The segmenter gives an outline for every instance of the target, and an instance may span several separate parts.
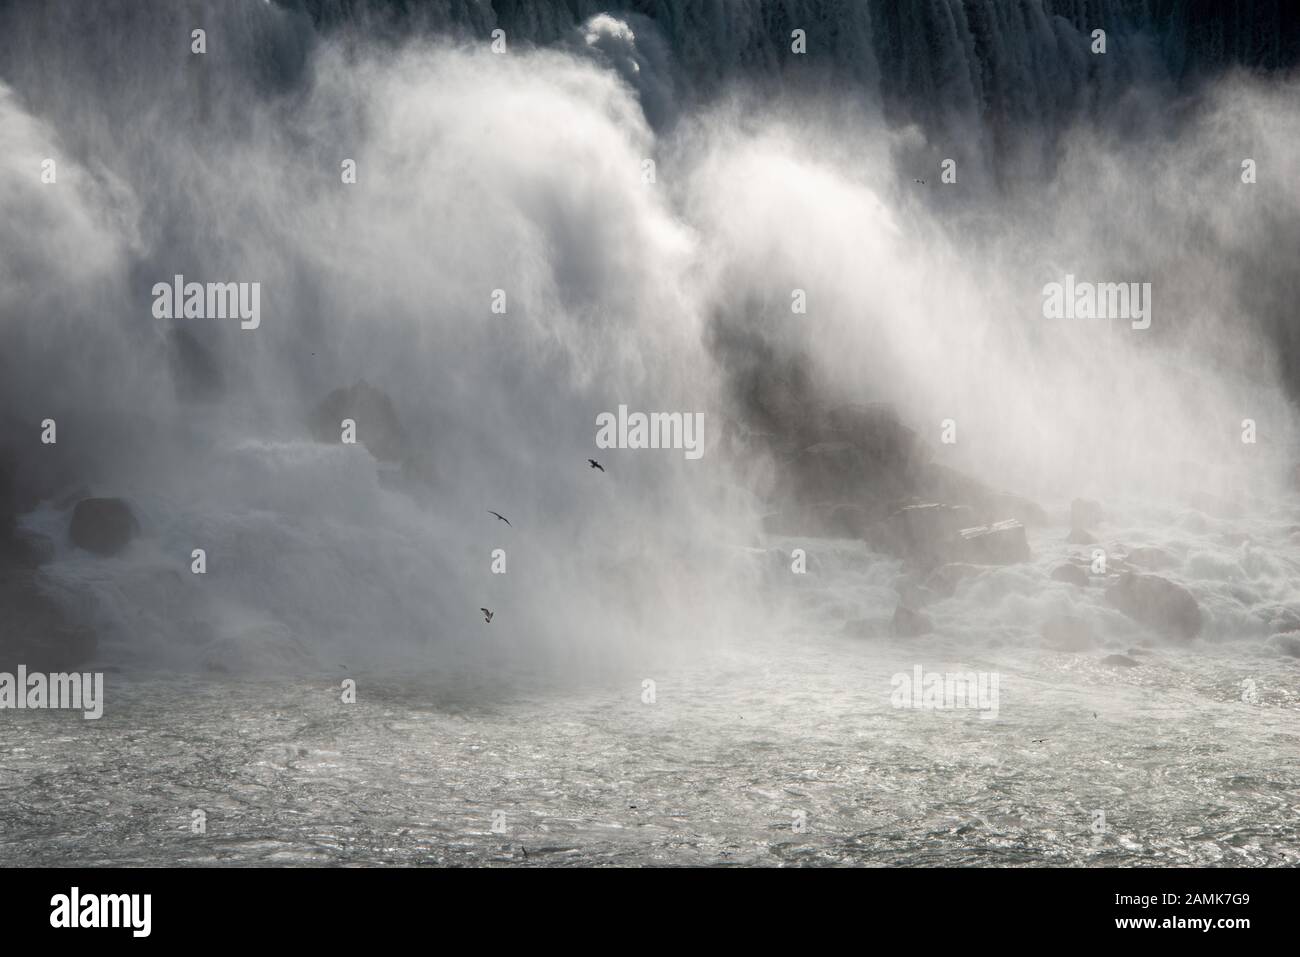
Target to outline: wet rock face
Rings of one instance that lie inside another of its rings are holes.
[[[1110,604],[1130,618],[1158,633],[1179,640],[1187,641],[1199,634],[1203,624],[1203,615],[1195,599],[1186,589],[1157,575],[1125,572],[1115,584],[1106,589],[1105,595]]]
[[[138,534],[139,526],[128,505],[123,500],[115,498],[89,498],[78,502],[73,511],[70,527],[70,538],[73,544],[101,556],[112,556],[123,550]]]
[[[768,438],[779,466],[779,480],[772,499],[784,509],[812,506],[859,506],[870,512],[887,513],[887,504],[907,499],[916,485],[916,473],[927,454],[914,432],[903,425],[891,407],[880,403],[823,408],[811,406],[801,411],[798,422]]]

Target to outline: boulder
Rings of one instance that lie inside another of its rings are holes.
[[[962,528],[970,525],[970,509],[935,503],[904,506],[870,529],[866,537],[871,546],[883,552],[917,564],[938,564],[952,559],[953,544],[960,535]]]
[[[1082,545],[1090,545],[1094,544],[1098,541],[1092,534],[1085,530],[1080,528],[1072,528],[1065,540],[1067,544]]]
[[[989,525],[963,529],[959,534],[957,553],[963,561],[974,564],[1003,565],[1027,561],[1031,556],[1024,525],[1016,520],[1010,519]]]
[[[406,455],[407,438],[398,420],[392,400],[386,393],[362,380],[350,387],[337,389],[328,394],[311,413],[309,425],[313,436],[317,441],[338,444],[341,440],[343,419],[352,419],[356,424],[356,436],[359,443],[365,446],[376,459],[383,462],[401,462]]]
[[[101,556],[109,556],[117,554],[129,544],[139,531],[138,523],[126,502],[118,498],[88,498],[78,502],[73,510],[70,525],[70,538],[73,544]]]
[[[1157,575],[1124,572],[1116,583],[1107,588],[1105,594],[1109,603],[1131,619],[1165,636],[1181,640],[1190,640],[1200,633],[1204,617],[1195,599],[1186,589]]]
[[[1089,583],[1089,574],[1079,566],[1067,563],[1055,568],[1051,574],[1051,579],[1082,587],[1086,587]]]

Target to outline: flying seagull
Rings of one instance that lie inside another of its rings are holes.
[[[494,516],[508,525],[512,527],[510,522],[505,517],[494,511],[488,509],[488,513]]]
[[[926,181],[922,179],[914,179],[914,182],[923,185],[927,184],[926,183]]]
[[[480,608],[481,612],[484,614],[485,618],[484,617],[485,623],[490,623],[494,615],[492,611],[487,608]]]
[[[591,469],[598,469],[603,472],[605,471],[602,465],[593,459],[588,459]]]

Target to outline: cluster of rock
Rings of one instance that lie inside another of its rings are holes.
[[[994,490],[978,480],[932,461],[924,445],[887,404],[804,409],[777,424],[795,433],[769,435],[779,469],[772,500],[781,506],[766,518],[769,532],[863,539],[874,550],[903,560],[898,604],[888,630],[900,638],[927,634],[933,627],[923,608],[930,602],[951,596],[962,579],[980,574],[983,568],[1027,562],[1032,558],[1026,528],[1051,524],[1044,509],[1020,496]],[[1067,561],[1052,571],[1051,579],[1080,588],[1101,587],[1107,603],[1149,631],[1170,640],[1189,641],[1201,633],[1205,617],[1190,591],[1155,572],[1174,566],[1177,560],[1162,549],[1150,546],[1111,550],[1106,573],[1093,577],[1086,562]],[[1072,651],[1093,647],[1097,639],[1085,619],[1060,614],[1045,622],[1042,634],[1051,645]],[[1078,498],[1071,503],[1066,545],[1094,545],[1105,515],[1099,502]]]

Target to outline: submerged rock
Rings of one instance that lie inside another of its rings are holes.
[[[126,502],[118,498],[90,498],[79,501],[73,510],[69,533],[72,544],[102,556],[116,555],[129,544],[139,531],[138,523]]]
[[[1116,583],[1107,588],[1105,594],[1110,604],[1135,621],[1161,634],[1181,640],[1190,640],[1200,633],[1203,622],[1203,615],[1195,599],[1186,589],[1157,575],[1124,572]]]

